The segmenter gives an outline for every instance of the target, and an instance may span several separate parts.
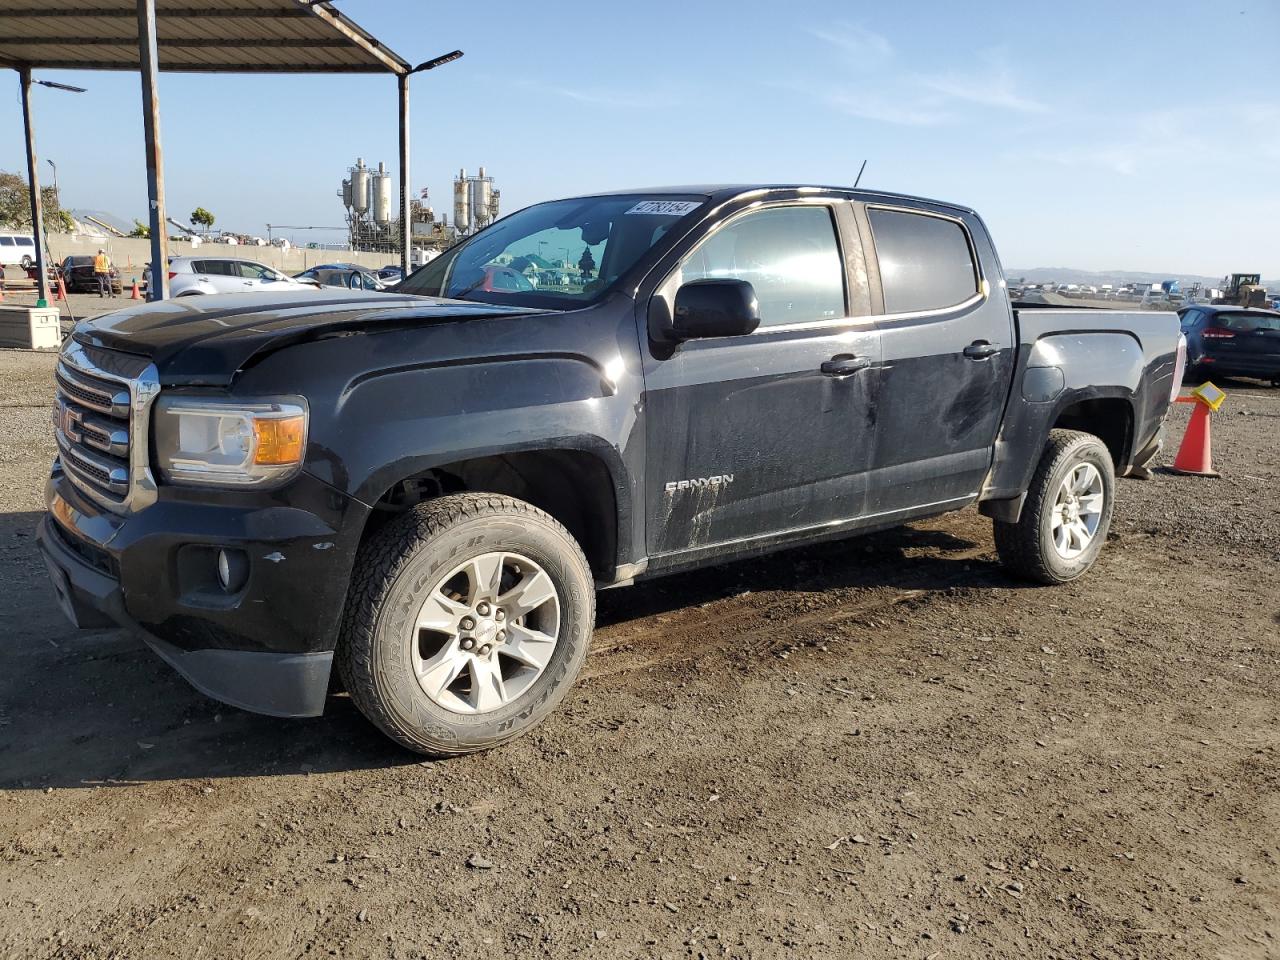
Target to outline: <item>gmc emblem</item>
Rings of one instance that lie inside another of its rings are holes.
[[[80,443],[84,440],[81,428],[82,417],[79,412],[65,403],[60,401],[58,412],[58,427],[69,442]]]

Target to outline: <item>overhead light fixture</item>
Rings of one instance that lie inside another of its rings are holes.
[[[465,54],[460,50],[456,50],[420,64],[413,68],[409,73],[414,73],[432,70],[438,67],[461,58]]]
[[[47,87],[70,92],[81,93],[87,92],[87,89],[52,81],[36,79],[31,82]]]

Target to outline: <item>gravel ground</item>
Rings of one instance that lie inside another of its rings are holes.
[[[1062,589],[1031,588],[1006,578],[994,561],[989,524],[971,510],[871,537],[806,549],[603,594],[587,676],[535,733],[491,754],[427,763],[392,748],[338,695],[323,719],[288,722],[246,714],[202,698],[122,631],[74,632],[55,609],[32,539],[47,462],[51,357],[0,351],[4,486],[0,498],[0,848],[0,956],[11,957],[758,957],[1280,957],[1280,600],[1274,585],[1280,569],[1280,392],[1236,382],[1214,424],[1219,481],[1169,475],[1121,483],[1112,540],[1092,575]],[[1188,408],[1176,407],[1169,434],[1180,438]]]

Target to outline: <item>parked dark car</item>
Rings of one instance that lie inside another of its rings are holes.
[[[381,268],[376,272],[376,277],[389,287],[398,283],[404,278],[404,273],[401,267],[397,265],[388,265]]]
[[[357,708],[384,733],[411,750],[446,756],[496,746],[529,729],[554,708],[582,668],[594,624],[596,589],[880,529],[974,505],[994,521],[996,551],[1011,573],[1044,584],[1069,582],[1088,572],[1107,540],[1117,477],[1150,462],[1160,448],[1163,421],[1181,382],[1181,339],[1175,314],[1012,305],[988,230],[972,209],[913,197],[828,187],[716,186],[596,195],[537,204],[495,222],[415,272],[390,293],[263,293],[138,305],[78,324],[59,357],[54,461],[39,538],[61,608],[80,626],[126,624],[204,693],[246,709],[288,717],[322,713],[334,665]],[[571,289],[496,282],[512,259],[546,244],[579,264],[585,283]]]
[[[1187,357],[1190,374],[1200,378],[1242,376],[1267,380],[1274,386],[1280,386],[1280,312],[1227,305],[1198,305],[1180,310],[1181,327],[1187,341]]]
[[[325,287],[338,287],[357,290],[384,291],[390,288],[368,269],[352,264],[327,264],[314,267],[294,275],[294,279],[313,282]]]
[[[65,257],[59,268],[67,293],[99,293],[98,283],[94,270],[94,256],[86,255],[78,255]],[[113,265],[110,270],[111,292],[118,295],[124,291],[118,269]]]

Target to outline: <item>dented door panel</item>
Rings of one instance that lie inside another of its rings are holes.
[[[645,372],[649,433],[647,465],[647,538],[651,561],[660,566],[664,555],[847,520],[863,513],[874,426],[874,382],[864,371],[843,377],[824,376],[819,367],[834,355],[851,354],[874,361],[878,355],[877,334],[867,327],[776,333],[683,343],[668,359],[650,361]]]

